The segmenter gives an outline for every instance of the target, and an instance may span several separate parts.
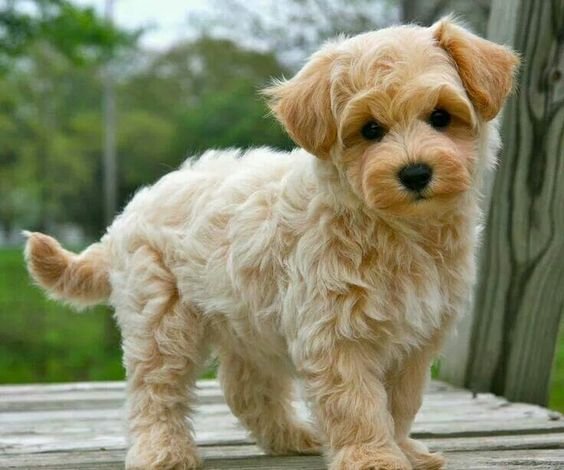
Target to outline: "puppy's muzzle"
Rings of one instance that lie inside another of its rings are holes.
[[[421,163],[414,164],[403,167],[398,173],[398,178],[403,186],[410,191],[417,192],[423,191],[428,185],[432,179],[433,171],[429,165]]]

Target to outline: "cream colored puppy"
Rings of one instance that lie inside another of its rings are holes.
[[[446,19],[429,28],[414,26],[393,27],[327,43],[295,77],[266,90],[274,113],[301,149],[286,154],[267,149],[208,152],[138,193],[100,241],[79,255],[63,250],[53,238],[31,233],[26,250],[30,273],[54,297],[81,307],[109,301],[121,328],[128,387],[130,449],[127,455],[127,468],[196,468],[200,462],[188,418],[194,403],[194,383],[211,346],[219,354],[221,383],[230,408],[266,451],[277,454],[317,452],[322,443],[331,470],[441,468],[444,459],[408,437],[421,401],[429,366],[451,324],[467,300],[474,277],[480,190],[483,173],[494,165],[499,136],[493,121],[510,90],[518,58],[510,50],[479,38]],[[303,382],[315,420],[315,428],[297,419],[292,408],[292,381],[299,376]]]

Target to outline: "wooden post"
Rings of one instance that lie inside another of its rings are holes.
[[[457,326],[456,330],[447,340],[440,363],[439,378],[447,382],[460,387],[467,386],[467,373],[470,361],[472,332],[474,323],[474,302],[476,294],[473,299],[469,302],[465,314]],[[493,1],[487,28],[487,38],[495,42],[515,47],[516,41],[517,15],[519,10],[513,1]],[[483,190],[484,196],[482,203],[482,209],[486,217],[489,211],[492,189],[494,182],[495,174],[491,174],[490,178],[485,181],[485,186]],[[503,27],[498,26],[503,23]]]
[[[510,40],[510,44],[522,54],[523,64],[521,68],[518,95],[510,100],[505,111],[502,133],[504,148],[492,193],[485,237],[480,253],[480,275],[474,303],[474,318],[464,385],[478,391],[490,391],[513,400],[547,404],[550,374],[560,321],[564,310],[564,0],[539,1],[535,0],[494,0],[490,29]]]

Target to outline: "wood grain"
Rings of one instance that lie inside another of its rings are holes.
[[[480,258],[481,267],[474,311],[474,324],[465,386],[475,390],[493,392],[513,400],[542,404],[547,404],[551,367],[559,328],[564,306],[564,0],[516,0],[511,3],[514,14],[512,18],[498,17],[498,30],[510,30],[506,37],[513,36],[514,46],[522,55],[523,62],[519,83],[519,93],[507,104],[502,129],[504,147],[492,194],[485,238]],[[510,3],[505,0],[494,0],[494,13],[497,4]]]
[[[0,468],[87,469],[122,469],[126,446],[123,410],[125,390],[122,382],[63,384],[40,386],[0,386]],[[534,405],[513,403],[491,394],[475,394],[438,382],[432,382],[426,394],[423,407],[416,420],[413,436],[424,439],[431,449],[446,452],[450,468],[508,468],[529,467],[553,469],[564,465],[564,420],[560,414]],[[206,460],[206,469],[238,468],[243,469],[325,469],[322,457],[269,457],[264,455],[229,411],[216,381],[199,382],[200,403],[195,418],[196,439]],[[298,413],[307,416],[307,410],[303,402],[295,402]]]
[[[445,452],[449,470],[466,470],[470,468],[474,470],[487,469],[520,469],[526,468],[545,469],[561,469],[564,465],[564,453],[558,449],[545,449],[543,450],[504,450],[500,451],[492,450]],[[326,466],[321,456],[290,456],[274,457],[258,455],[256,448],[250,446],[246,448],[219,447],[210,449],[202,449],[205,460],[204,470],[237,469],[243,470],[256,469],[283,470],[292,469],[325,470]],[[5,461],[0,456],[0,468],[74,469],[78,470],[95,469],[123,469],[124,450],[113,452],[94,452],[74,453],[63,455],[49,455],[35,456],[31,458]]]

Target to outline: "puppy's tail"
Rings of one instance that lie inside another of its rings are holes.
[[[25,250],[25,257],[28,270],[35,281],[48,292],[50,296],[58,300],[63,300],[78,308],[88,307],[106,301],[109,297],[111,290],[109,279],[109,256],[106,246],[101,242],[93,244],[81,253],[76,254],[66,250],[53,238],[40,233],[23,232],[28,238]]]

